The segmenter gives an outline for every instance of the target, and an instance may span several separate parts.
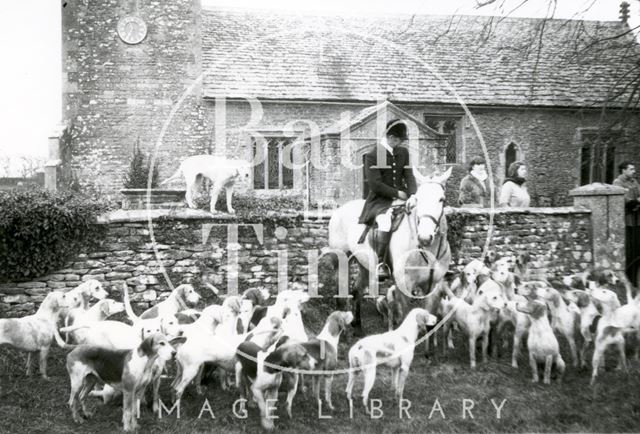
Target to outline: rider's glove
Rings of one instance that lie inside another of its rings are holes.
[[[408,199],[406,203],[406,206],[408,210],[409,210],[413,209],[416,205],[417,199],[415,195],[411,195]]]

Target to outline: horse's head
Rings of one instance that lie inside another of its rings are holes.
[[[431,244],[440,228],[440,225],[443,218],[445,202],[445,185],[452,172],[452,168],[449,168],[445,173],[431,176],[423,176],[414,168],[414,173],[419,186],[415,195],[416,199],[416,203],[415,207],[417,232],[418,241],[421,246],[427,246]]]

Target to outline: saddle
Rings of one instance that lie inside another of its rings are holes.
[[[406,213],[404,205],[392,207],[391,225],[390,232],[391,233],[395,232],[401,223]],[[358,241],[358,245],[364,242],[371,229],[377,229],[377,224],[374,219],[373,224],[365,226],[365,227]]]
[[[398,228],[406,214],[406,210],[404,205],[392,207],[391,224],[390,233],[394,233]],[[375,248],[376,243],[375,236],[375,232],[372,232],[371,229],[377,229],[377,224],[374,219],[373,224],[366,226],[363,232],[358,241],[358,245],[359,244],[363,243],[367,238],[370,245]],[[391,272],[392,270],[392,266],[388,259],[388,255],[386,251],[384,256],[385,260],[385,263]],[[388,244],[387,247],[388,250]]]

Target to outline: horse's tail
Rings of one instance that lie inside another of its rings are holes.
[[[335,212],[331,217],[329,221],[328,228],[328,244],[330,248],[336,248],[339,244],[339,232],[341,223],[341,218],[339,213]]]

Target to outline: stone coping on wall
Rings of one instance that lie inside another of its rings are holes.
[[[614,195],[625,195],[626,189],[622,187],[616,186],[611,184],[597,183],[590,184],[575,188],[569,191],[569,196],[598,196],[605,195],[603,196]]]
[[[592,212],[588,208],[582,207],[539,207],[517,208],[479,208],[475,207],[465,208],[459,208],[447,207],[446,212],[448,214],[455,213],[479,215],[484,214],[535,214],[561,215],[566,214],[589,214]]]
[[[98,224],[147,222],[149,219],[162,221],[173,220],[196,220],[227,221],[231,222],[241,220],[245,220],[254,218],[264,220],[275,220],[296,218],[300,218],[305,216],[304,212],[292,211],[269,211],[258,214],[232,214],[221,212],[214,214],[204,210],[185,208],[178,208],[174,209],[165,209],[117,210],[109,212],[98,217]],[[325,214],[310,214],[310,217],[317,218],[324,218]]]
[[[187,208],[177,208],[179,209],[117,210],[101,215],[98,219],[99,224],[135,222],[147,222],[151,217],[151,220],[191,220],[234,221],[251,219],[253,217],[263,219],[271,219],[275,220],[293,218],[300,218],[313,221],[326,220],[331,217],[332,212],[328,210],[318,211],[270,211],[257,215],[245,214],[211,213],[207,211]],[[453,213],[478,215],[487,214],[501,215],[506,214],[544,214],[555,215],[580,213],[585,214],[592,213],[589,209],[581,207],[543,207],[521,208],[472,208],[459,208],[447,207],[445,211],[447,215]]]

